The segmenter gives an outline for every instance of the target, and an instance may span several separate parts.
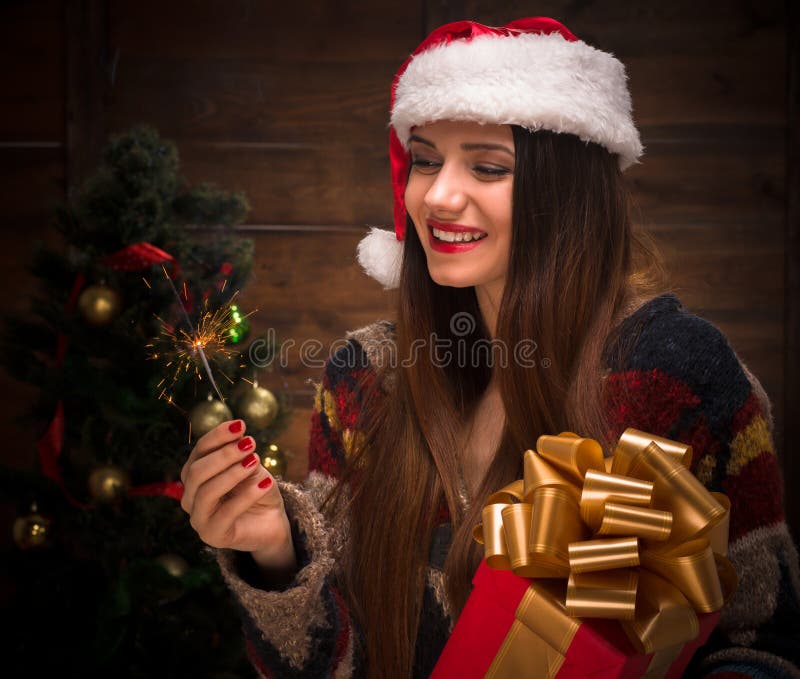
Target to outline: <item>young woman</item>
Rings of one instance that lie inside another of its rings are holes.
[[[400,68],[392,89],[391,155],[395,206],[395,233],[374,229],[359,246],[359,263],[386,287],[399,287],[398,317],[347,333],[348,343],[328,360],[316,397],[309,450],[310,473],[303,485],[273,480],[259,463],[241,420],[222,424],[199,440],[183,470],[183,506],[202,539],[214,549],[227,582],[240,604],[250,657],[263,676],[422,677],[429,675],[466,601],[482,549],[471,538],[487,495],[522,475],[522,454],[541,434],[573,431],[600,441],[608,455],[627,426],[693,445],[693,471],[709,489],[725,491],[732,501],[730,552],[741,582],[712,641],[697,655],[693,673],[738,672],[746,676],[800,676],[791,656],[798,651],[780,638],[797,606],[797,554],[783,519],[781,474],[774,451],[769,399],[717,328],[687,311],[673,293],[665,292],[657,253],[629,217],[629,195],[622,173],[643,150],[633,122],[624,66],[612,56],[585,44],[555,20],[532,17],[496,29],[465,21],[436,29]]]

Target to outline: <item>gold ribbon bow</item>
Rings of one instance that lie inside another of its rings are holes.
[[[573,618],[606,618],[619,620],[639,653],[663,652],[654,662],[663,667],[675,657],[685,643],[697,637],[699,629],[696,613],[718,611],[736,588],[736,575],[726,556],[730,505],[726,495],[708,492],[689,470],[692,453],[691,446],[629,428],[621,435],[612,457],[605,460],[599,442],[568,432],[539,436],[536,449],[524,452],[524,477],[490,496],[482,511],[482,523],[474,528],[474,538],[484,545],[487,565],[528,578],[549,580],[534,583],[517,609],[517,619],[561,653],[565,653],[580,621]],[[551,579],[567,580],[565,597],[562,584]]]

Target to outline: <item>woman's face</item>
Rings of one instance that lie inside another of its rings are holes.
[[[484,286],[502,291],[508,264],[511,236],[512,192],[515,157],[511,127],[507,125],[483,125],[471,122],[440,121],[412,129],[410,141],[411,169],[405,193],[405,204],[425,252],[430,275],[437,284],[455,287]],[[472,240],[465,240],[468,233]]]

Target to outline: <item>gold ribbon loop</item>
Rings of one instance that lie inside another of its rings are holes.
[[[473,529],[473,536],[476,541],[484,545],[485,560],[490,567],[502,570],[512,570],[508,552],[502,517],[502,510],[509,505],[497,503],[484,506],[482,513],[482,523]]]
[[[673,516],[672,539],[677,542],[703,534],[725,518],[726,514],[725,508],[718,502],[691,472],[674,458],[664,454],[661,448],[652,441],[640,454],[633,463],[632,473],[638,472],[654,481],[654,503],[658,504],[660,509],[671,512]]]
[[[672,514],[669,512],[628,505],[612,503],[606,503],[604,509],[602,521],[596,535],[630,535],[656,541],[664,541],[669,539],[672,526]]]
[[[568,547],[569,567],[571,572],[577,574],[638,566],[640,562],[638,544],[638,540],[634,538],[602,539],[570,543]]]
[[[502,520],[508,551],[508,556],[512,570],[522,577],[542,577],[541,570],[536,568],[536,563],[528,551],[528,545],[531,523],[532,506],[528,504],[522,503],[518,504],[505,506],[502,511]],[[545,572],[551,573],[546,567]],[[553,577],[552,573],[548,576]]]
[[[568,580],[566,600],[566,611],[568,615],[577,617],[608,618],[623,620],[632,620],[635,614],[638,574],[634,569],[619,569],[610,571],[583,574],[571,573]]]
[[[590,470],[586,472],[580,501],[581,517],[593,530],[597,530],[601,524],[603,516],[605,502],[612,502],[644,507],[649,507],[652,499],[653,483],[625,476]]]
[[[487,498],[487,503],[504,503],[508,504],[523,501],[524,483],[522,480],[517,480],[501,489],[501,490],[494,493]]]
[[[560,436],[544,435],[540,436],[537,441],[536,449],[540,456],[560,471],[568,475],[577,482],[581,482],[588,469],[604,470],[604,458],[602,448],[595,439],[582,438],[570,432],[563,432]]]
[[[635,619],[623,623],[623,627],[636,648],[641,652],[648,654],[687,642],[697,637],[700,629],[696,614],[680,591],[664,579],[644,569],[639,570],[639,586]]]
[[[577,501],[579,495],[574,483],[569,480],[541,457],[533,450],[526,450],[523,458],[524,474],[524,489],[522,498],[524,502],[532,503],[534,494],[540,487],[558,487],[574,495]]]
[[[668,580],[684,594],[696,610],[703,612],[712,612],[720,609],[724,602],[722,587],[717,570],[716,560],[707,539],[701,538],[677,546],[659,550],[647,550],[641,555],[642,563],[646,568]]]
[[[630,463],[638,454],[652,442],[656,443],[665,454],[675,459],[689,470],[691,466],[692,456],[692,447],[688,445],[631,428],[627,428],[621,436],[613,453],[613,458],[612,472],[623,475],[630,475]]]
[[[529,554],[560,577],[566,577],[569,572],[569,562],[568,549],[569,543],[582,540],[587,536],[587,532],[580,519],[579,508],[575,495],[555,487],[539,488],[534,494],[530,527],[530,540],[528,548]]]

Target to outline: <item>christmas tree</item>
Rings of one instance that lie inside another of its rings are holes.
[[[18,548],[3,567],[15,590],[5,616],[11,630],[5,638],[4,675],[34,677],[52,673],[125,677],[254,677],[244,652],[239,619],[211,554],[199,539],[180,506],[180,471],[198,437],[224,420],[242,417],[257,441],[262,463],[279,476],[286,464],[274,438],[286,425],[290,404],[256,383],[259,372],[280,347],[259,336],[259,366],[250,362],[247,311],[238,308],[236,295],[252,274],[253,242],[236,236],[233,230],[249,210],[244,196],[204,184],[191,188],[180,176],[177,149],[150,127],[140,125],[108,142],[102,166],[54,216],[64,242],[63,252],[39,245],[29,269],[41,284],[27,317],[4,317],[3,362],[12,376],[40,387],[38,401],[20,426],[36,427],[42,432],[29,471],[0,466],[0,494],[19,503],[13,538]]]

